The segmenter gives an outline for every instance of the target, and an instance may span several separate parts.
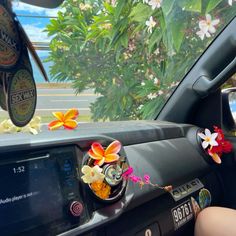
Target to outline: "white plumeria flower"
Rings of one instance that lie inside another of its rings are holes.
[[[154,52],[155,55],[158,55],[160,52],[159,48],[157,48]]]
[[[0,133],[15,133],[19,131],[19,128],[14,125],[10,119],[7,119],[3,121],[0,123]]]
[[[138,110],[141,110],[142,109],[144,105],[141,104],[138,108]]]
[[[151,80],[155,77],[152,75],[153,74],[149,75],[149,79],[151,79]]]
[[[218,19],[212,20],[212,18],[210,14],[207,14],[206,16],[206,20],[201,20],[199,23],[200,32],[199,30],[197,33],[197,35],[203,40],[205,36],[208,37],[212,36],[210,35],[216,32],[216,30],[215,26],[219,24],[220,20]]]
[[[210,33],[215,33],[216,31],[216,30],[215,26],[219,24],[220,20],[218,19],[212,20],[212,18],[210,14],[207,14],[206,16],[206,20],[203,20],[199,22],[199,27],[200,29],[204,29]]]
[[[218,144],[216,140],[216,139],[218,135],[218,133],[211,133],[209,129],[205,129],[205,134],[203,133],[198,133],[198,136],[205,141],[202,142],[202,146],[205,150],[209,145],[212,146],[218,146]]]
[[[228,0],[228,3],[231,7],[233,3],[233,1],[236,2],[236,0]]]
[[[41,118],[38,116],[37,116],[33,118],[28,125],[27,125],[20,130],[23,132],[28,132],[32,134],[37,135],[40,131],[41,133]]]
[[[155,85],[159,84],[159,80],[156,78],[154,78],[153,82]]]
[[[152,33],[152,29],[155,27],[156,23],[153,19],[152,15],[147,22],[146,20],[146,26],[148,26],[148,32],[151,33]]]
[[[87,165],[83,166],[82,170],[81,170],[84,175],[81,177],[84,183],[86,183],[90,184],[97,181],[101,181],[102,182],[104,180],[105,176],[106,175],[102,174],[102,168],[101,168],[97,165],[93,167],[91,167]]]
[[[147,95],[148,99],[152,100],[156,98],[158,95],[154,93],[151,93]]]
[[[162,0],[150,0],[148,4],[152,7],[153,11],[155,8],[160,8],[161,6]]]
[[[22,127],[21,131],[23,132],[30,133],[34,135],[37,135],[40,131],[41,133],[41,118],[38,116],[35,117],[31,120],[29,124],[28,124],[24,127]]]
[[[145,86],[145,82],[141,82],[141,86]]]

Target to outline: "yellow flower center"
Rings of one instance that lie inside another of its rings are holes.
[[[206,22],[208,27],[209,26],[211,25],[211,21],[207,20]]]
[[[210,140],[210,137],[206,137],[205,140],[206,142],[210,142],[211,138]]]

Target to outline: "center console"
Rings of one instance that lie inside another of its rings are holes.
[[[2,216],[0,222],[0,229],[1,235],[13,235],[21,233],[23,235],[55,235],[79,225],[86,221],[87,215],[82,196],[82,192],[79,185],[78,176],[78,158],[75,146],[52,149],[30,153],[19,153],[9,154],[5,159],[1,159],[0,166],[0,215]]]

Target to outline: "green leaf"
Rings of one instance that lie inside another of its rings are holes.
[[[162,2],[162,9],[165,16],[169,15],[173,7],[175,0],[166,0]]]
[[[206,10],[206,13],[208,13],[214,9],[221,1],[222,3],[222,0],[210,0],[208,3]]]
[[[185,32],[186,23],[185,25],[182,21],[178,21],[171,25],[172,36],[173,38],[173,43],[176,51],[178,52],[180,48],[184,38]]]
[[[155,45],[156,43],[158,48],[160,41],[162,37],[162,33],[160,31],[156,30],[155,30],[149,40],[148,48],[149,54],[152,52]]]
[[[120,42],[123,47],[127,48],[128,46],[128,39],[129,41],[128,35],[125,31],[122,36],[120,38]]]
[[[202,0],[181,0],[178,2],[180,7],[186,10],[186,11],[197,12],[201,13],[202,7]]]
[[[118,19],[119,18],[124,7],[126,3],[126,0],[122,0],[118,1],[118,3],[115,9],[115,14],[114,15],[115,19]]]
[[[147,20],[152,14],[152,12],[149,6],[146,4],[144,4],[140,3],[136,5],[132,10],[130,14],[130,18],[131,17],[133,21],[139,22],[143,22]]]

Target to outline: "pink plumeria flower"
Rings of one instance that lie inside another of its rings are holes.
[[[228,0],[228,3],[231,7],[233,3],[233,1],[236,2],[236,0]]]
[[[147,22],[146,20],[146,26],[148,26],[148,32],[151,33],[152,33],[152,29],[155,27],[156,23],[156,21],[154,21],[152,15]]]
[[[160,8],[161,6],[162,0],[150,0],[148,4],[151,6],[153,10],[157,8]]]
[[[216,140],[216,139],[218,135],[218,133],[211,133],[209,129],[205,129],[205,134],[203,133],[198,133],[198,136],[205,141],[202,142],[202,146],[205,150],[209,145],[212,146],[218,146],[218,144]]]

